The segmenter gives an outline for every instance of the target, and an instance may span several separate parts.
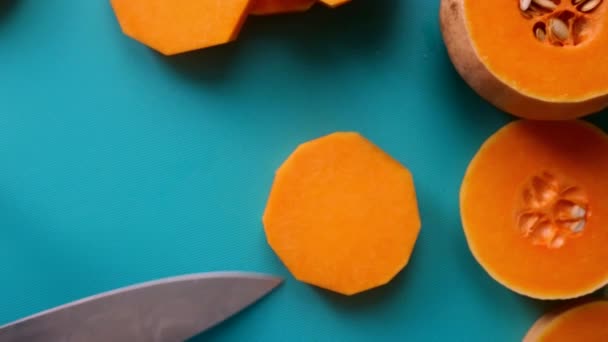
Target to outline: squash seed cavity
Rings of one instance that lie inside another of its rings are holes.
[[[603,0],[562,0],[530,0],[519,0],[519,11],[526,20],[531,22],[533,35],[539,43],[560,47],[575,46],[582,43],[590,37],[591,28],[589,24],[598,22],[597,14],[597,10],[602,7]]]
[[[546,40],[546,36],[547,36],[545,24],[541,22],[540,22],[536,24],[535,25],[534,30],[534,34],[536,38],[537,39],[542,42],[543,42]]]
[[[552,249],[557,249],[563,247],[569,239],[580,236],[584,232],[589,214],[587,197],[584,191],[576,186],[565,186],[559,182],[557,177],[547,172],[543,172],[531,178],[523,187],[521,204],[517,216],[517,225],[522,236],[530,241],[533,245],[542,246]]]

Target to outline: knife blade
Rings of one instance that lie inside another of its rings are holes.
[[[218,324],[252,304],[273,290],[282,282],[281,278],[262,274],[239,272],[210,272],[174,277],[138,284],[99,294],[32,315],[0,327],[0,342],[26,341],[30,342],[123,341],[160,341],[174,342],[186,340]]]

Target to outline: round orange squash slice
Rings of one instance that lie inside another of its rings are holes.
[[[470,163],[461,186],[460,203],[462,223],[468,244],[475,258],[495,280],[516,292],[539,299],[564,299],[582,296],[600,288],[608,282],[608,247],[608,136],[593,125],[580,121],[535,121],[521,120],[506,125],[486,141]]]
[[[477,93],[500,109],[520,117],[532,119],[570,119],[596,112],[608,106],[608,65],[606,57],[608,50],[608,2],[600,0],[442,0],[440,9],[441,27],[448,53],[456,69],[464,79]]]
[[[409,260],[420,229],[420,221],[412,176],[408,170],[376,146],[357,133],[338,132],[310,141],[299,146],[277,171],[263,218],[264,228],[269,244],[296,279],[320,287],[346,295],[352,295],[387,283],[405,267]]]
[[[550,313],[543,316],[535,323],[524,338],[523,342],[570,342],[574,341],[595,342],[603,342],[608,341],[608,301],[596,301],[580,305],[563,312],[554,313]]]

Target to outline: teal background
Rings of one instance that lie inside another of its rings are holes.
[[[438,1],[359,0],[334,11],[319,6],[304,14],[249,19],[237,43],[169,58],[160,55],[122,35],[107,1],[5,0],[0,3],[0,261],[1,323],[102,291],[160,277],[214,270],[242,270],[272,273],[286,277],[285,285],[254,307],[201,336],[200,341],[517,341],[549,304],[518,296],[491,280],[472,258],[463,236],[458,213],[458,189],[466,167],[481,142],[511,118],[490,106],[471,91],[454,71],[443,45],[438,24]],[[274,171],[299,143],[338,130],[359,131],[408,167],[414,174],[423,226],[410,264],[390,285],[353,297],[343,297],[296,282],[266,245],[261,219]],[[591,119],[607,128],[608,122],[596,115]]]

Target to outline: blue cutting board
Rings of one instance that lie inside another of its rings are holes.
[[[453,70],[443,45],[438,24],[438,1],[359,0],[334,11],[319,6],[304,14],[249,19],[237,43],[170,58],[164,57],[122,35],[107,1],[7,0],[0,2],[0,289],[0,321],[4,323],[35,312],[102,291],[152,279],[186,273],[219,270],[241,270],[273,273],[286,277],[284,286],[260,303],[199,338],[206,341],[517,341],[548,305],[512,293],[489,278],[471,256],[462,233],[458,208],[458,191],[466,166],[482,142],[511,118],[480,99]],[[273,178],[273,172],[299,143],[337,130],[359,131],[412,170],[415,178],[423,226],[409,266],[389,285],[350,299],[295,282],[267,245],[260,220]]]

